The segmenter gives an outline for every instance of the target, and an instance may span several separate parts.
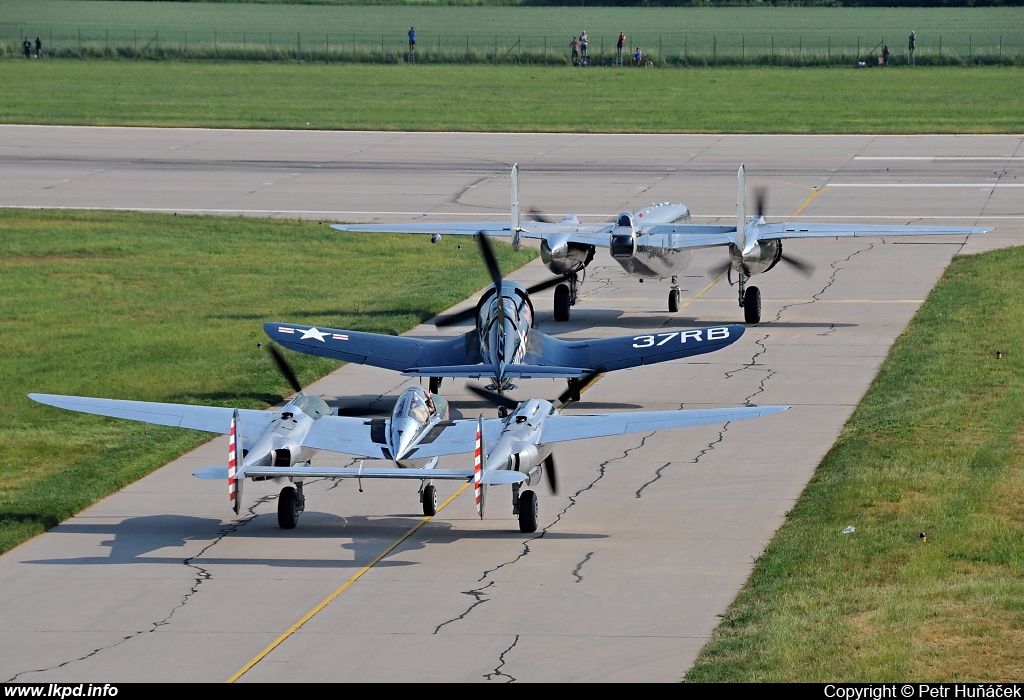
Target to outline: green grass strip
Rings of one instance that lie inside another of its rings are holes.
[[[1024,293],[1024,247],[956,258],[889,355],[875,381],[787,519],[757,563],[748,582],[686,678],[691,681],[823,682],[828,681],[1007,681],[1024,679],[1020,650],[1024,637],[1024,386],[1024,319],[1016,302]],[[852,524],[857,530],[844,536],[841,531]]]
[[[28,392],[71,394],[154,401],[262,408],[280,401],[289,389],[258,342],[264,342],[263,321],[282,320],[392,334],[404,331],[484,287],[489,279],[475,247],[450,236],[433,246],[422,236],[362,236],[337,232],[313,222],[117,213],[85,213],[0,210],[0,335],[5,339],[0,374],[4,390],[0,403],[5,448],[0,456],[0,553],[53,525],[210,438],[206,434],[84,415],[43,406],[27,399]],[[304,385],[334,369],[337,363],[294,353],[289,355]],[[537,253],[495,246],[504,271],[521,265]]]
[[[550,67],[320,65],[109,61],[11,61],[0,61],[0,79],[6,99],[0,101],[0,122],[11,123],[246,128],[517,132],[722,133],[1017,133],[1024,130],[1024,70],[998,67],[891,69],[809,69],[756,68],[693,70],[600,69],[586,70]]]

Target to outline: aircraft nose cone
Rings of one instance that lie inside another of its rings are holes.
[[[415,420],[409,417],[404,417],[397,420],[394,429],[392,439],[392,451],[395,459],[398,460],[404,458],[406,454],[412,447],[416,439],[419,425]]]

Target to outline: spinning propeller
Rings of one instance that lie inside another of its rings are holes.
[[[474,235],[494,286],[500,290],[503,279],[499,266],[488,238],[482,231]],[[472,308],[444,317],[440,317],[434,322],[435,326],[442,327],[454,325],[475,317],[477,312],[476,308]],[[536,284],[525,289],[528,295],[547,289],[565,281],[566,275],[561,275]]]
[[[755,226],[762,224],[767,208],[767,187],[758,187],[754,189],[755,207]],[[816,267],[810,262],[782,252],[780,260],[794,268],[798,272],[808,277],[812,276]],[[710,267],[707,274],[714,279],[732,267],[732,261],[730,260],[722,264]],[[749,270],[743,270],[749,276]]]
[[[576,382],[570,385],[552,404],[557,411],[561,411],[570,401],[579,400],[579,394],[587,389],[603,376],[604,372],[599,369],[586,375]],[[514,410],[520,402],[499,393],[474,385],[466,385],[470,391],[500,407],[510,410]],[[552,493],[557,496],[558,490],[557,470],[553,454],[551,454],[543,462],[544,470]]]

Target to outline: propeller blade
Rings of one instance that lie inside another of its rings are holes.
[[[549,218],[538,208],[531,206],[525,211],[525,217],[530,220],[542,223],[553,223],[553,220]]]
[[[728,270],[732,264],[731,260],[728,260],[723,263],[712,267],[707,270],[708,276],[713,279],[717,278]]]
[[[476,317],[476,307],[472,307],[461,312],[438,318],[433,324],[437,327],[444,327],[457,324]]]
[[[519,404],[519,402],[511,398],[475,385],[467,385],[467,389],[481,397],[497,405],[511,410],[516,408]]]
[[[553,404],[556,410],[560,410],[569,403],[576,400],[579,395],[593,385],[599,379],[604,375],[603,370],[597,369],[581,378],[578,382],[571,385],[559,396]]]
[[[787,254],[783,254],[780,259],[794,268],[799,272],[807,277],[811,277],[815,271],[815,266],[811,263],[805,260],[800,259]]]
[[[567,277],[566,275],[561,275],[563,276],[554,277],[527,288],[527,293],[531,295],[537,292],[542,291],[566,281]]]
[[[279,370],[296,393],[302,393],[302,387],[297,378],[294,372],[280,351],[273,344],[268,344],[267,347],[273,358]]]
[[[757,187],[754,192],[755,198],[755,214],[757,217],[761,217],[765,216],[767,209],[766,205],[767,199],[767,187]]]
[[[544,462],[544,472],[547,478],[550,490],[553,495],[558,495],[558,481],[556,468],[553,454],[547,457]]]
[[[478,232],[475,236],[494,286],[500,289],[502,281],[502,277],[499,266],[488,239],[482,232]]]

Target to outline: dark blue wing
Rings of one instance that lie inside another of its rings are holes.
[[[609,371],[673,360],[716,351],[734,343],[745,331],[744,325],[730,324],[719,326],[656,332],[641,335],[578,341],[565,341],[536,332],[532,335],[527,360],[531,364],[554,365]]]
[[[269,337],[283,346],[296,351],[359,364],[365,364],[400,371],[420,366],[467,365],[481,362],[478,335],[475,331],[450,339],[428,340],[407,337],[314,327],[280,322],[269,322],[264,324],[265,331]]]

